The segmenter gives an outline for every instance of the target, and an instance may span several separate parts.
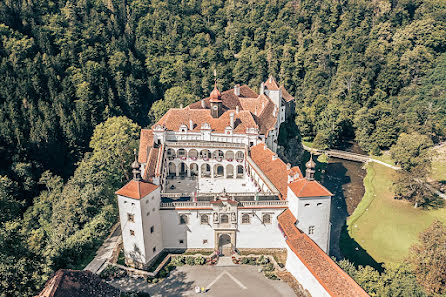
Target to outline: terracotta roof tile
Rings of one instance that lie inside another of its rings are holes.
[[[98,276],[89,271],[63,269],[59,269],[53,276],[52,278],[47,281],[44,288],[37,297],[68,297],[66,296],[75,297],[117,297],[121,296],[120,290],[110,285],[104,281]]]
[[[336,297],[368,297],[369,295],[344,271],[305,234],[298,229],[295,225],[296,219],[288,208],[277,218],[280,226],[287,238],[286,242],[290,248],[308,269],[331,296]]]
[[[239,113],[235,113],[235,111],[226,111],[218,118],[213,118],[211,115],[210,110],[206,109],[192,109],[187,107],[182,109],[174,108],[170,109],[155,125],[161,125],[172,131],[179,131],[180,125],[185,124],[189,129],[189,121],[192,120],[193,124],[193,131],[201,131],[201,124],[208,123],[215,132],[224,133],[226,127],[230,126],[230,113],[234,112],[234,120],[235,122],[234,133],[245,134],[247,128],[257,128],[257,125],[252,115],[247,111],[240,111]]]
[[[265,87],[269,90],[277,90],[275,91],[279,90],[279,87],[274,77],[273,76],[269,76],[269,77],[265,83],[264,84]]]
[[[138,181],[132,180],[129,182],[115,193],[115,194],[135,199],[140,199],[146,196],[158,188],[159,186],[153,184],[148,182]]]
[[[283,99],[287,102],[294,100],[294,97],[290,95],[286,89],[282,86],[280,86],[280,90],[282,91],[282,95]]]
[[[334,195],[318,182],[314,180],[308,180],[305,178],[301,178],[297,180],[292,182],[288,185],[297,197],[313,197],[328,196],[332,196]]]
[[[144,180],[149,181],[155,176],[155,171],[158,160],[159,150],[161,150],[157,147],[153,147],[155,148],[151,148],[149,154],[147,162],[147,165],[144,174]]]
[[[153,134],[152,130],[146,129],[141,129],[140,140],[139,151],[138,158],[138,162],[142,163],[146,163],[148,158],[149,148],[153,146]]]
[[[288,174],[287,166],[278,156],[274,161],[273,158],[274,154],[268,147],[265,150],[266,144],[260,143],[256,145],[251,147],[250,151],[252,160],[253,160],[263,173],[279,191],[282,195],[282,199],[286,199],[287,194]]]

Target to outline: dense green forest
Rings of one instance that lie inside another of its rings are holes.
[[[190,102],[210,93],[215,68],[221,90],[229,88],[235,83],[246,83],[255,89],[272,73],[297,100],[297,124],[302,135],[321,147],[335,146],[345,139],[356,139],[364,150],[376,153],[393,145],[401,133],[419,133],[427,136],[435,143],[446,138],[446,0],[308,0],[292,1],[276,0],[236,1],[205,0],[201,1],[97,0],[2,0],[0,7],[0,225],[0,296],[32,296],[54,270],[63,267],[77,267],[86,253],[93,251],[116,217],[113,191],[124,182],[126,174],[122,169],[131,158],[131,151],[138,136],[138,127],[147,126],[168,107]],[[111,136],[112,131],[120,134],[121,140],[116,143]]]

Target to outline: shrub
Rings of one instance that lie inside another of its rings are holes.
[[[161,278],[165,278],[169,276],[169,269],[166,267],[161,270],[159,272],[158,276]]]
[[[108,279],[115,275],[115,274],[118,269],[117,267],[110,265],[109,265],[100,273],[100,277],[104,279]]]
[[[270,258],[264,257],[262,254],[258,259],[257,257],[256,264],[258,265],[262,265],[266,264],[270,262],[269,259]]]
[[[250,257],[248,261],[248,264],[251,265],[256,265],[256,258],[254,257]]]
[[[268,263],[264,265],[263,268],[264,271],[273,271],[274,269],[274,265],[272,263]]]
[[[176,256],[171,258],[171,262],[170,263],[175,266],[180,266],[184,265],[185,261],[185,257],[183,256]]]
[[[188,257],[186,257],[186,259],[185,263],[188,265],[195,265],[195,261],[194,257],[190,256]]]
[[[284,268],[285,265],[283,263],[279,262],[277,263],[280,268]]]
[[[249,262],[249,258],[245,257],[243,259],[242,257],[241,263],[244,264],[248,264]]]
[[[273,280],[277,280],[279,279],[276,274],[275,274],[271,272],[267,272],[265,271],[264,275],[269,279]]]
[[[199,256],[194,259],[195,265],[202,265],[206,262],[205,261],[204,257],[200,256]]]

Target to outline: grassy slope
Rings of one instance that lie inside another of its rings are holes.
[[[433,158],[432,167],[432,179],[436,181],[446,181],[446,145],[442,145],[441,147],[437,147],[435,148],[435,152],[436,156]]]
[[[355,211],[350,217],[347,222],[350,235],[358,243],[377,261],[386,263],[395,262],[393,263],[401,262],[408,254],[410,246],[416,242],[418,233],[428,227],[436,218],[446,223],[446,208],[435,210],[430,210],[414,209],[412,205],[404,201],[393,200],[392,183],[394,171],[391,169],[376,163],[370,163],[367,168],[368,172],[364,182],[366,188],[366,192],[363,199]]]

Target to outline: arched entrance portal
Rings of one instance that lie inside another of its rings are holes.
[[[219,253],[225,256],[231,256],[232,248],[231,238],[230,235],[226,234],[221,234],[219,237]]]

